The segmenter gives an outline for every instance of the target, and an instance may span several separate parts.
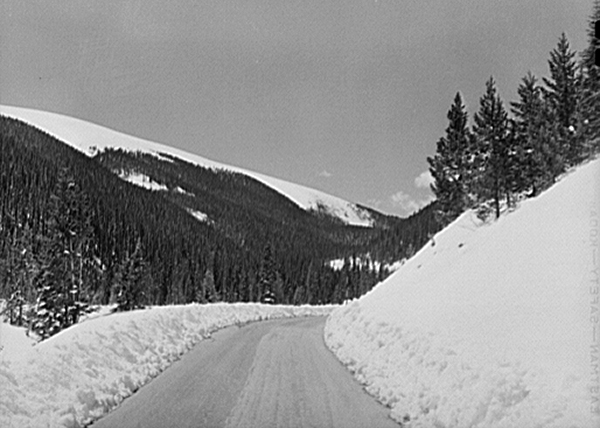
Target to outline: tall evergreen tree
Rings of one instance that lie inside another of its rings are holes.
[[[600,49],[600,39],[595,37],[595,22],[600,20],[600,0],[595,0],[592,13],[589,19],[587,32],[588,40],[588,46],[581,54],[580,65],[582,72],[582,88],[581,99],[579,107],[579,118],[583,124],[584,130],[583,134],[584,142],[587,146],[583,149],[587,154],[600,151],[600,68],[594,65],[595,50]]]
[[[36,307],[33,317],[33,329],[44,339],[67,327],[78,322],[79,315],[87,308],[86,297],[83,291],[83,268],[87,245],[90,239],[89,213],[85,196],[67,168],[63,167],[59,170],[57,182],[51,195],[48,209],[50,213],[46,233],[42,239],[40,255],[41,260]]]
[[[445,136],[439,139],[435,156],[426,158],[430,166],[429,170],[434,180],[430,186],[439,203],[438,220],[445,224],[450,222],[471,205],[470,199],[471,183],[473,171],[472,158],[470,153],[472,137],[468,127],[468,116],[460,94],[458,91],[447,115],[449,122]]]
[[[516,158],[515,167],[515,192],[531,191],[531,196],[535,196],[547,182],[551,181],[549,166],[552,162],[552,157],[558,156],[552,143],[554,140],[548,137],[553,133],[549,132],[550,125],[546,104],[542,97],[542,88],[538,85],[536,77],[529,72],[523,79],[517,91],[520,97],[519,101],[511,102],[511,110],[515,117]]]
[[[36,258],[33,252],[34,244],[34,235],[30,226],[26,224],[15,230],[14,242],[9,245],[8,252],[5,259],[0,261],[0,276],[8,284],[9,296],[7,302],[7,311],[10,324],[21,326],[25,325],[27,318],[25,307],[27,303],[33,301],[35,297],[35,293],[34,280],[39,270]]]
[[[480,99],[480,109],[474,116],[473,132],[475,136],[475,156],[477,168],[476,173],[475,186],[481,213],[486,213],[489,209],[487,204],[491,199],[496,218],[500,216],[500,202],[505,195],[509,199],[510,187],[508,180],[510,174],[512,157],[510,143],[511,139],[509,133],[507,113],[497,92],[494,79],[491,77],[486,83],[486,92]]]
[[[273,258],[271,243],[267,242],[264,249],[262,261],[260,266],[258,282],[261,301],[268,303],[274,303],[274,288],[277,277],[277,274]]]
[[[562,33],[556,48],[550,52],[550,58],[548,62],[550,71],[550,78],[543,78],[546,87],[545,94],[553,114],[553,121],[558,125],[556,129],[559,143],[559,150],[567,165],[576,164],[580,159],[582,150],[581,145],[582,139],[578,137],[578,128],[582,126],[577,119],[578,105],[581,91],[578,83],[577,64],[575,60],[576,52],[571,50],[566,35]]]
[[[208,302],[212,303],[217,302],[219,298],[216,290],[215,281],[213,270],[211,267],[208,267],[205,273],[204,277],[202,281],[202,288],[205,292],[205,298]]]
[[[140,239],[138,238],[135,249],[124,261],[117,274],[117,284],[116,295],[117,311],[126,311],[143,308],[145,283],[148,279],[148,271],[143,252],[143,247]]]
[[[284,300],[284,285],[283,280],[280,273],[276,271],[275,283],[274,281],[273,288],[273,297],[272,295],[273,300],[274,301],[270,303],[276,303],[281,304]]]
[[[61,330],[62,320],[61,310],[62,310],[61,300],[62,300],[59,287],[55,282],[53,277],[50,276],[48,270],[44,270],[44,274],[38,287],[37,298],[35,306],[31,316],[31,330],[38,334],[41,340],[43,340],[57,333]]]

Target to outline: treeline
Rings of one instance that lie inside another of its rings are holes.
[[[397,250],[396,245],[414,250],[425,242],[427,233],[413,234],[409,231],[423,215],[418,214],[406,220],[380,215],[375,228],[347,226],[329,217],[304,211],[274,190],[247,176],[199,167],[175,158],[114,150],[107,150],[89,158],[51,136],[18,120],[0,116],[0,298],[7,302],[6,315],[14,324],[27,324],[43,339],[77,322],[90,305],[116,303],[120,311],[152,305],[223,301],[260,301],[291,304],[337,303],[362,295],[388,274],[384,264],[363,264],[366,254],[373,260],[394,261],[406,252]],[[126,171],[145,175],[166,186],[167,191],[150,191],[126,182],[112,172]],[[343,269],[333,269],[328,262],[334,259],[346,259]],[[208,221],[199,221],[189,211],[202,212]]]
[[[447,115],[449,122],[445,136],[438,141],[435,156],[427,158],[434,181],[432,188],[438,202],[437,217],[442,224],[447,224],[468,208],[475,208],[482,219],[493,213],[497,219],[503,206],[512,207],[521,196],[533,197],[553,184],[559,175],[600,151],[600,84],[598,67],[594,66],[594,52],[600,43],[594,36],[594,22],[600,19],[600,3],[596,1],[588,32],[589,45],[577,61],[575,51],[571,50],[566,35],[562,34],[555,49],[550,53],[549,66],[550,75],[540,80],[529,72],[522,80],[518,88],[519,99],[510,103],[510,113],[498,94],[493,76],[487,81],[484,95],[479,99],[479,109],[473,116],[473,126],[469,127],[468,113],[458,92]]]

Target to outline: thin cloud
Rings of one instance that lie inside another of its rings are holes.
[[[329,178],[333,176],[333,174],[325,170],[324,170],[317,175],[320,177],[322,177]]]
[[[414,183],[417,188],[425,188],[429,189],[431,184],[435,181],[434,180],[429,170],[425,171],[415,178]]]
[[[399,191],[390,197],[392,205],[400,208],[404,211],[406,215],[409,215],[430,203],[434,198],[431,194],[423,198],[419,199],[415,199],[410,195],[402,191]]]
[[[368,206],[378,209],[383,203],[383,201],[379,199],[370,199],[366,201]]]

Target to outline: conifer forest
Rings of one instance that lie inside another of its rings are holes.
[[[7,302],[3,315],[16,325],[26,325],[43,340],[74,324],[97,304],[116,304],[116,310],[125,311],[152,305],[222,302],[257,302],[291,304],[317,304],[338,303],[361,296],[390,274],[390,265],[408,258],[430,241],[433,235],[465,211],[473,208],[482,220],[492,221],[524,198],[535,197],[548,188],[566,171],[600,153],[600,70],[593,65],[595,50],[600,47],[592,26],[600,17],[598,2],[589,21],[589,46],[579,53],[572,50],[564,33],[548,57],[548,76],[538,77],[527,71],[518,86],[518,99],[506,103],[500,98],[493,75],[485,82],[477,111],[470,116],[458,91],[447,114],[449,124],[428,161],[435,200],[406,219],[371,211],[373,227],[350,226],[318,210],[306,211],[263,183],[239,173],[202,167],[167,154],[157,156],[114,148],[102,150],[89,157],[30,124],[0,116],[0,298]],[[128,174],[144,174],[163,186],[163,190],[146,190],[121,179]],[[193,213],[207,216],[200,221]]]

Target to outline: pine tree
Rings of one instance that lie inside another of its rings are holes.
[[[36,279],[36,288],[37,292],[36,303],[30,316],[31,320],[31,329],[43,340],[59,332],[65,324],[66,313],[65,308],[68,301],[65,291],[65,285],[62,259],[64,255],[58,234],[55,229],[50,227],[52,234],[43,236],[41,240],[41,250],[39,255],[40,265],[40,271]]]
[[[515,117],[515,134],[517,146],[517,152],[515,166],[517,170],[517,183],[515,187],[516,192],[531,190],[530,196],[534,196],[554,182],[558,175],[564,171],[564,164],[563,157],[560,152],[557,127],[559,126],[553,119],[553,112],[548,98],[544,96],[544,89],[537,84],[537,79],[529,72],[523,79],[518,89],[520,100],[511,104],[513,113]]]
[[[253,302],[257,300],[257,294],[256,273],[252,269],[248,269],[245,273],[244,282],[243,280],[245,290],[245,294],[244,301]]]
[[[117,274],[117,288],[116,293],[117,311],[126,311],[143,308],[144,292],[144,286],[148,278],[147,266],[143,256],[143,247],[140,239],[138,238],[135,249],[124,261]]]
[[[507,204],[510,208],[516,204],[516,199],[513,195],[522,193],[523,187],[523,172],[521,155],[520,140],[518,136],[518,127],[517,122],[511,118],[507,120],[507,127],[505,144],[506,156],[504,160],[505,178],[505,193]]]
[[[10,296],[7,302],[7,309],[9,313],[9,323],[20,326],[26,325],[27,315],[24,307],[35,298],[35,294],[34,279],[39,270],[35,256],[33,253],[34,241],[34,235],[32,229],[27,225],[23,225],[18,229],[19,236],[9,249],[7,270],[9,281],[11,281]]]
[[[468,115],[465,109],[460,93],[456,93],[453,103],[447,115],[449,122],[446,132],[446,136],[438,139],[435,157],[428,157],[427,160],[430,166],[430,172],[434,180],[431,188],[439,203],[439,221],[446,225],[471,205],[470,197],[473,168],[471,161],[470,151],[472,139],[468,126]]]
[[[509,198],[510,190],[509,179],[512,159],[510,143],[511,139],[508,126],[508,115],[496,90],[494,78],[490,77],[486,84],[486,92],[480,99],[480,109],[474,116],[475,152],[474,156],[477,167],[476,172],[475,187],[480,205],[480,213],[485,216],[489,208],[487,204],[490,199],[497,219],[500,214],[500,202],[505,195]]]
[[[295,305],[300,305],[305,303],[305,291],[303,286],[297,286],[294,291],[294,293],[292,299],[292,304]]]
[[[543,128],[547,125],[544,121],[542,93],[535,76],[529,72],[523,79],[517,91],[520,97],[519,101],[511,103],[511,110],[515,117],[515,131],[517,142],[517,152],[515,165],[519,173],[516,177],[515,192],[521,192],[531,190],[531,196],[535,196],[541,188],[540,183],[546,173],[542,136]]]
[[[274,281],[273,288],[273,302],[271,303],[276,303],[281,304],[284,300],[284,285],[283,280],[280,273],[276,271],[275,283]]]
[[[204,281],[201,281],[199,285],[197,287],[195,291],[194,300],[194,302],[202,304],[206,303],[206,297],[205,299],[206,293],[204,287]]]
[[[62,307],[60,303],[59,287],[51,280],[45,279],[38,289],[38,295],[35,307],[31,315],[31,330],[38,334],[41,340],[43,340],[57,333],[61,330],[62,321],[61,312]]]
[[[81,191],[68,169],[63,167],[59,169],[58,178],[49,202],[49,215],[46,234],[40,239],[39,272],[37,283],[37,293],[36,306],[32,316],[33,329],[44,339],[77,322],[80,314],[87,308],[87,297],[82,294],[83,278],[83,267],[86,245],[89,241],[91,232],[85,195]]]
[[[588,47],[581,53],[580,64],[580,68],[582,71],[581,87],[582,86],[580,103],[578,111],[578,118],[581,122],[584,128],[582,137],[586,146],[583,151],[588,154],[600,151],[600,68],[594,65],[595,50],[600,49],[600,39],[595,38],[595,22],[600,20],[600,0],[595,0],[592,13],[589,19],[587,32],[588,40]]]
[[[558,125],[556,129],[559,142],[559,151],[567,165],[573,165],[580,161],[581,153],[581,139],[577,137],[577,127],[581,125],[577,121],[578,104],[580,89],[578,84],[577,65],[575,60],[576,52],[571,51],[566,35],[562,33],[556,48],[550,52],[550,58],[548,62],[550,70],[550,78],[543,78],[546,88],[545,94],[553,114],[553,121]]]
[[[309,304],[313,303],[314,293],[316,286],[317,281],[315,277],[315,272],[313,268],[313,261],[311,260],[308,265],[307,273],[306,273],[303,290],[303,300],[294,304]]]
[[[213,303],[219,301],[218,295],[216,290],[215,283],[214,274],[212,268],[208,267],[205,272],[204,277],[202,281],[202,289],[206,292],[205,297],[208,302]]]
[[[274,295],[273,291],[277,276],[272,251],[271,244],[267,243],[264,249],[263,256],[259,271],[259,292],[261,301],[265,303],[274,303]]]
[[[359,285],[358,296],[362,296],[370,290],[374,283],[374,272],[367,266],[363,266],[359,271],[359,280],[358,278]]]
[[[339,273],[338,281],[337,285],[338,301],[336,302],[340,303],[352,297],[350,290],[352,286],[351,281],[351,265],[350,261],[346,258],[344,258],[344,263]]]

